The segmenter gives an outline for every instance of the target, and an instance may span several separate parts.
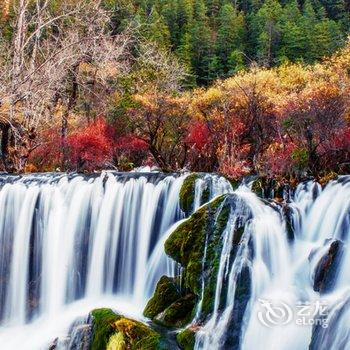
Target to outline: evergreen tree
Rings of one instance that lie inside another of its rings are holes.
[[[276,61],[277,53],[279,49],[281,33],[280,32],[280,24],[279,22],[283,12],[282,8],[280,4],[277,0],[267,0],[254,17],[253,22],[253,26],[257,40],[257,44],[256,55],[258,61],[268,66],[272,66]]]
[[[133,21],[143,24],[144,31],[140,34],[149,40],[156,41],[161,48],[172,50],[186,66],[190,74],[187,86],[194,86],[193,76],[198,84],[206,84],[218,77],[224,77],[244,68],[245,61],[256,61],[260,64],[271,66],[286,61],[301,61],[312,63],[331,53],[343,44],[350,29],[349,11],[350,6],[346,0],[180,0],[103,0],[103,4],[114,13],[110,23],[117,34]]]
[[[163,18],[159,14],[154,5],[151,11],[146,26],[146,37],[150,40],[156,42],[160,48],[165,49],[169,49],[171,45],[171,39],[169,30]]]
[[[228,69],[228,75],[233,75],[238,72],[244,69],[245,69],[245,62],[244,55],[242,51],[236,49],[230,53],[230,55],[228,59],[228,65],[227,63]]]
[[[192,41],[190,33],[186,33],[182,36],[180,44],[176,52],[181,62],[186,66],[188,75],[184,83],[185,87],[190,88],[192,88],[196,86],[196,81],[193,70],[192,65],[192,52],[193,52],[191,44]]]
[[[341,33],[340,25],[332,20],[326,19],[317,23],[314,29],[314,37],[313,58],[316,60],[321,59],[322,57],[330,55],[337,49],[341,46],[344,39]]]
[[[208,22],[208,18],[206,14],[206,8],[205,4],[203,0],[195,0],[194,5],[194,17],[193,24],[190,30],[191,39],[192,55],[192,64],[193,70],[196,76],[197,82],[200,84],[207,84],[211,79],[209,76],[209,65],[211,71],[213,66],[212,62],[213,48],[212,33]]]
[[[244,15],[241,13],[237,13],[234,7],[230,4],[226,4],[221,8],[218,20],[219,25],[216,46],[217,47],[216,51],[219,59],[218,63],[224,74],[225,74],[230,70],[228,62],[230,56],[233,51],[244,51],[244,38],[245,30]]]
[[[181,40],[182,36],[186,33],[191,25],[193,17],[193,10],[192,1],[190,0],[178,0],[178,4],[177,8],[178,10],[177,15],[177,19],[179,31],[179,40]]]
[[[281,41],[279,53],[279,61],[286,61],[284,60],[294,61],[299,60],[304,58],[305,50],[307,43],[307,38],[302,26],[302,16],[299,9],[298,4],[296,0],[293,0],[283,8],[283,14],[281,18],[280,31],[281,29]]]
[[[322,5],[325,9],[327,13],[329,19],[338,20],[343,20],[346,15],[346,8],[345,1],[343,0],[320,0],[320,1]]]
[[[170,33],[171,41],[173,47],[177,47],[179,44],[179,28],[177,19],[178,3],[175,1],[170,0],[166,2],[162,8],[161,13],[162,17],[164,18],[165,22],[166,23]]]

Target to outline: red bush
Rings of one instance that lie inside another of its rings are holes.
[[[96,168],[103,167],[107,162],[111,161],[113,153],[113,143],[111,130],[104,119],[100,118],[95,122],[90,124],[84,128],[70,135],[67,139],[67,144],[69,151],[69,156],[70,164],[78,169],[92,170]]]

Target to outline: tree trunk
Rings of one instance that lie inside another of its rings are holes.
[[[1,130],[1,157],[5,171],[9,171],[8,149],[9,141],[9,137],[10,125],[6,124],[2,124],[0,128]]]
[[[61,164],[62,170],[66,170],[68,163],[68,150],[66,140],[68,133],[68,119],[71,111],[75,105],[77,98],[78,89],[77,74],[79,63],[77,63],[72,69],[70,73],[71,85],[71,91],[68,100],[67,108],[66,109],[62,116],[61,125],[61,139],[62,155],[62,159]]]

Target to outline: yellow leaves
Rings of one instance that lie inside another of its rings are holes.
[[[300,64],[284,64],[276,69],[280,83],[281,89],[287,91],[287,92],[292,91],[298,91],[303,88],[304,88],[307,83],[310,79],[310,71],[304,66]]]
[[[2,0],[0,3],[0,12],[2,16],[1,20],[6,20],[9,14],[10,2],[10,0]]]
[[[207,108],[222,102],[223,95],[222,90],[216,87],[212,87],[206,90],[201,90],[197,91],[197,95],[195,92],[194,100],[193,103],[199,108]]]

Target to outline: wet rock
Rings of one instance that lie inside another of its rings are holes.
[[[174,327],[178,328],[184,326],[190,322],[193,310],[196,303],[196,296],[193,294],[189,294],[181,298],[180,298],[174,302],[162,312],[156,316],[153,320],[157,323],[163,326],[168,327]]]
[[[274,178],[270,178],[262,176],[263,177],[258,177],[253,181],[251,189],[255,194],[261,198],[269,199],[273,199],[278,202],[282,202],[286,193],[293,187],[292,181],[280,180]]]
[[[194,213],[172,233],[165,243],[165,252],[171,257],[182,265],[183,269],[183,289],[197,296],[198,301],[203,295],[202,308],[203,318],[212,311],[214,301],[217,271],[219,266],[222,243],[222,233],[226,227],[231,208],[231,204],[228,198],[229,196],[224,195],[205,205]],[[204,282],[205,289],[202,294],[202,286]]]
[[[115,332],[115,322],[121,319],[121,316],[115,313],[111,309],[105,308],[100,309],[92,310],[91,314],[93,319],[93,333],[91,346],[91,350],[105,350],[108,343],[109,339]]]
[[[336,278],[337,274],[337,270],[341,256],[343,252],[344,246],[342,241],[336,240],[331,243],[331,244],[327,253],[322,257],[317,265],[315,270],[314,281],[314,290],[321,293],[325,293],[331,291],[334,286],[334,282]]]
[[[350,342],[350,334],[348,330],[348,312],[350,305],[350,301],[349,296],[343,296],[346,298],[341,298],[328,308],[327,307],[326,315],[317,317],[314,319],[315,323],[312,329],[312,335],[309,350],[317,350],[340,349],[348,349]],[[341,336],[335,337],[335,334],[339,334],[339,330],[343,330]]]
[[[180,206],[183,212],[187,215],[188,215],[193,211],[193,207],[195,191],[195,183],[198,178],[199,178],[199,174],[194,173],[188,176],[187,176],[183,182],[180,192],[180,196],[179,200],[180,202]]]
[[[234,302],[234,306],[230,318],[229,327],[226,334],[223,345],[223,349],[238,350],[240,346],[243,319],[246,308],[250,298],[252,285],[250,268],[244,265],[237,279],[237,284],[235,292]]]
[[[285,219],[287,235],[287,237],[289,241],[293,241],[295,237],[295,231],[293,225],[293,221],[292,217],[293,213],[292,210],[288,204],[284,204],[282,208],[284,217]]]
[[[191,350],[194,348],[195,344],[195,333],[192,329],[188,328],[186,328],[186,329],[177,334],[177,336],[176,338],[178,343],[183,350]]]
[[[131,349],[166,350],[166,342],[159,333],[150,327],[150,326],[135,320],[127,318],[114,312],[110,309],[96,309],[91,312],[93,321],[91,350],[127,350]]]
[[[123,345],[123,347],[112,347],[113,341],[115,342],[117,340],[110,338],[111,342],[108,343],[110,350],[119,349],[133,349],[166,350],[166,343],[161,337],[159,333],[154,330],[149,326],[137,321],[123,317],[114,323],[114,327],[115,325],[116,332],[113,336],[118,338],[119,345]]]
[[[146,317],[153,318],[163,311],[168,307],[175,301],[181,297],[178,284],[176,283],[175,279],[166,276],[162,276],[158,282],[153,296],[148,302],[143,312]]]

